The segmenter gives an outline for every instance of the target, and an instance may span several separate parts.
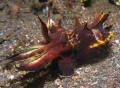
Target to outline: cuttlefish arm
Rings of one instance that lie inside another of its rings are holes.
[[[16,68],[20,70],[33,71],[38,70],[43,67],[45,67],[48,63],[52,62],[53,59],[58,56],[58,54],[62,51],[63,47],[63,45],[61,44],[59,44],[55,46],[49,50],[48,51],[48,52],[41,57],[36,60],[35,59],[32,63],[31,61],[30,63],[23,66],[19,67],[16,66]]]
[[[58,43],[56,42],[50,42],[49,44],[45,45],[39,45],[33,46],[24,50],[19,52],[19,53],[16,54],[9,58],[13,61],[16,61],[26,59],[36,54],[40,54],[44,52],[45,52],[52,47]]]

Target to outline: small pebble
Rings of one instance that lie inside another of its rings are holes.
[[[75,72],[79,75],[80,75],[80,71],[78,70]]]
[[[119,40],[115,40],[116,43],[119,44]]]
[[[56,79],[54,83],[57,87],[58,86],[61,84],[61,80],[60,79]]]
[[[82,10],[86,10],[87,9],[83,6],[82,5]]]
[[[8,75],[8,77],[7,75],[8,79],[12,80],[13,78],[14,80],[14,75]]]

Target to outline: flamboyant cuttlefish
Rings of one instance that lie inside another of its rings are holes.
[[[96,49],[96,48],[106,44],[113,35],[112,32],[108,31],[110,30],[112,26],[110,25],[109,27],[103,28],[102,25],[107,19],[109,15],[108,13],[102,14],[102,11],[96,18],[94,22],[91,24],[86,23],[86,22],[83,24],[80,23],[78,18],[75,19],[75,24],[73,27],[67,28],[66,29],[62,27],[61,22],[61,20],[59,20],[57,25],[52,25],[51,27],[47,27],[47,26],[44,21],[43,22],[39,16],[38,17],[39,19],[42,27],[41,32],[42,30],[42,34],[45,40],[37,44],[19,52],[11,57],[12,60],[15,61],[31,58],[29,57],[36,57],[38,58],[29,63],[20,67],[16,66],[16,68],[20,70],[33,71],[38,70],[44,67],[53,61],[53,59],[57,59],[59,68],[63,75],[65,76],[70,75],[74,72],[74,68],[76,64],[76,59],[82,58],[82,56],[88,54],[92,52],[96,52]],[[98,51],[99,51],[99,47],[97,50]]]

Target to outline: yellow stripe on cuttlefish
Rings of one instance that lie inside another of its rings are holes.
[[[90,50],[92,48],[98,47],[100,45],[104,45],[106,41],[109,41],[112,36],[113,38],[113,34],[110,30],[108,37],[104,40],[103,41],[101,40],[97,40],[97,43],[93,43],[95,44],[89,46]]]

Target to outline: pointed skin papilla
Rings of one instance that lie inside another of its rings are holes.
[[[62,76],[69,76],[73,74],[74,72],[74,68],[76,65],[76,60],[71,58],[71,56],[60,56],[56,59],[58,59],[58,64],[60,72]]]
[[[41,69],[41,68],[46,66],[48,63],[52,62],[53,59],[58,56],[58,54],[62,51],[63,47],[63,46],[64,45],[60,44],[56,46],[55,46],[49,50],[46,54],[34,61],[29,63],[30,64],[23,65],[25,66],[17,67],[16,65],[16,68],[20,70],[31,71],[35,71]]]
[[[61,18],[58,22],[58,26],[61,27],[62,27],[62,23]]]
[[[105,28],[106,31],[110,31],[110,30],[112,27],[112,25],[109,26]]]
[[[106,13],[102,15],[102,11],[96,18],[94,22],[91,24],[86,26],[90,29],[92,29],[98,27],[102,27],[102,25],[107,19],[109,15],[110,14]]]
[[[75,27],[80,27],[81,26],[78,16],[75,20]]]
[[[43,20],[36,14],[38,17],[42,27],[42,31],[41,29],[42,34],[48,44],[50,41],[48,33],[48,29],[47,26]]]
[[[102,26],[103,23],[108,19],[109,13],[104,13],[106,14],[103,14],[98,24],[96,25],[101,26]]]
[[[49,29],[51,34],[53,34],[64,31],[66,30],[62,27],[62,24],[61,19],[59,20],[57,25],[51,25],[53,26]]]

